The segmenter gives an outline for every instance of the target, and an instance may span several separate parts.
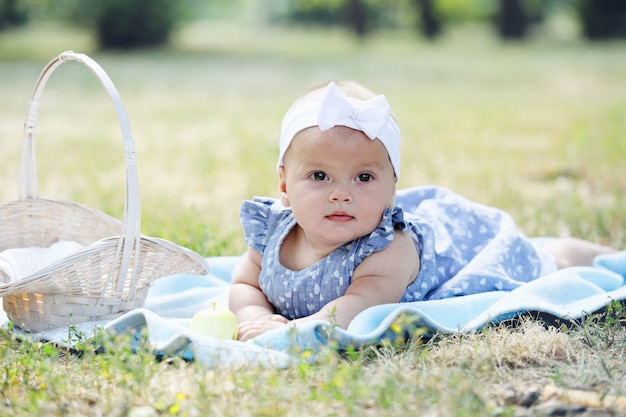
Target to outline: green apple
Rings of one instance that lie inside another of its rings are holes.
[[[190,330],[206,336],[211,336],[226,339],[236,339],[238,332],[238,322],[233,312],[227,309],[217,309],[214,303],[212,308],[209,308],[198,311],[192,318],[190,324]]]

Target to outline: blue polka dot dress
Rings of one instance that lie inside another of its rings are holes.
[[[497,290],[511,290],[554,270],[540,250],[516,228],[511,216],[501,210],[472,202],[446,189],[439,187],[416,187],[397,191],[396,208],[386,210],[378,227],[368,235],[347,243],[316,263],[302,270],[294,271],[281,266],[279,256],[281,244],[296,223],[291,210],[282,206],[277,200],[269,198],[255,198],[242,204],[240,216],[247,245],[263,254],[259,286],[278,313],[289,319],[304,317],[315,313],[329,302],[343,295],[350,284],[354,270],[368,256],[387,247],[394,236],[394,229],[400,229],[410,233],[417,247],[421,262],[420,273],[405,291],[400,302],[407,302],[450,297]]]

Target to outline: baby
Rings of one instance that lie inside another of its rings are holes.
[[[228,304],[239,320],[239,339],[247,340],[272,329],[312,320],[328,320],[345,329],[358,313],[374,305],[442,298],[496,290],[510,290],[565,266],[590,265],[596,255],[612,252],[612,248],[577,239],[552,239],[540,247],[535,245],[518,230],[508,214],[498,209],[475,203],[441,187],[418,187],[396,191],[396,184],[400,176],[400,130],[385,98],[352,81],[317,88],[295,102],[282,121],[278,166],[280,199],[256,198],[241,205],[241,218],[248,249],[233,274]]]

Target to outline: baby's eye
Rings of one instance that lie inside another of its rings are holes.
[[[372,180],[372,175],[369,173],[362,173],[357,176],[357,180],[360,182],[368,182]]]
[[[324,172],[320,171],[316,171],[311,174],[311,178],[315,181],[323,181],[327,179],[327,175]]]

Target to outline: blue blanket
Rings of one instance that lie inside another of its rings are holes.
[[[318,351],[332,342],[339,349],[350,347],[360,348],[400,337],[405,338],[424,332],[432,334],[441,333],[471,332],[519,316],[541,316],[564,321],[574,321],[601,310],[613,301],[626,301],[626,251],[596,258],[595,267],[579,267],[564,269],[531,282],[511,291],[494,291],[447,299],[374,306],[360,313],[345,331],[324,321],[312,322],[294,329],[289,327],[278,329],[247,342],[223,340],[199,335],[189,330],[189,322],[194,313],[211,305],[226,306],[230,274],[239,257],[222,257],[208,258],[211,274],[204,276],[182,275],[170,276],[157,280],[150,290],[144,308],[132,311],[110,322],[86,323],[76,326],[76,330],[88,335],[98,326],[116,334],[137,334],[146,333],[150,344],[159,355],[177,355],[198,361],[208,368],[218,365],[266,365],[284,367],[296,362],[301,356],[293,353],[304,350]],[[22,336],[72,345],[67,328],[32,334],[21,333]],[[6,316],[0,320],[6,322]]]

